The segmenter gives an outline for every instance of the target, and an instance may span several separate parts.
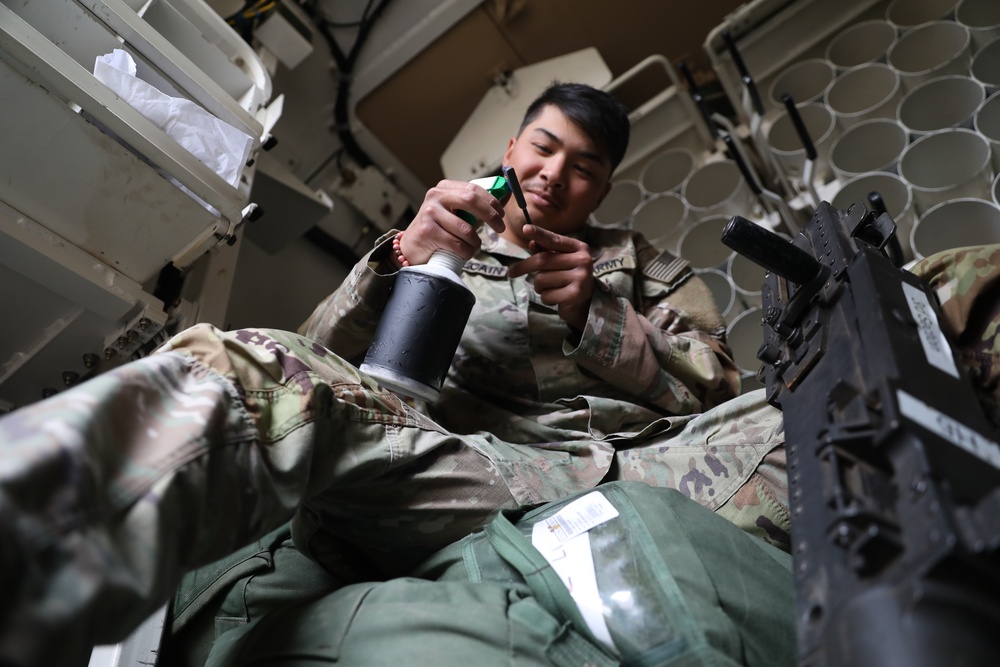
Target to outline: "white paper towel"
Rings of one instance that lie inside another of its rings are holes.
[[[94,76],[203,163],[234,187],[238,185],[253,143],[253,138],[211,114],[190,100],[168,96],[149,84],[136,77],[136,65],[130,54],[117,48],[112,53],[97,57],[95,65]]]

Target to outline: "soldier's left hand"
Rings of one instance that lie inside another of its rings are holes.
[[[595,285],[593,274],[593,265],[588,244],[580,240],[551,232],[535,225],[525,225],[522,230],[523,235],[529,239],[529,249],[533,255],[514,264],[507,270],[510,278],[533,274],[533,286],[544,304],[557,307],[559,316],[573,328],[581,332],[585,326]]]

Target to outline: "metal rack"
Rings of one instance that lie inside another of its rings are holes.
[[[0,86],[6,130],[0,138],[0,272],[4,277],[0,306],[9,317],[0,331],[0,411],[34,401],[137,353],[161,334],[173,307],[152,295],[158,274],[168,264],[185,271],[221,243],[237,241],[241,225],[254,208],[248,199],[254,171],[249,165],[236,185],[227,182],[93,76],[94,59],[115,49],[125,49],[137,63],[137,77],[168,95],[188,99],[212,115],[253,138],[252,157],[259,151],[268,129],[262,121],[271,92],[270,77],[250,47],[201,0],[54,0],[45,3],[2,0],[0,7]]]

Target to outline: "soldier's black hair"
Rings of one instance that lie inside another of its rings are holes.
[[[585,84],[555,82],[533,101],[527,110],[519,130],[519,133],[539,116],[544,108],[549,105],[555,106],[568,118],[582,129],[610,159],[612,172],[617,168],[624,156],[628,146],[630,131],[630,125],[627,109],[609,93]]]

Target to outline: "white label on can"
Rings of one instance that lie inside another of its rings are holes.
[[[935,313],[927,296],[923,291],[907,283],[903,283],[903,290],[912,315],[917,325],[920,338],[925,355],[931,365],[956,378],[960,377],[948,342],[941,329]]]
[[[995,467],[1000,469],[1000,445],[990,440],[904,391],[900,389],[897,393],[900,411],[907,418]]]

